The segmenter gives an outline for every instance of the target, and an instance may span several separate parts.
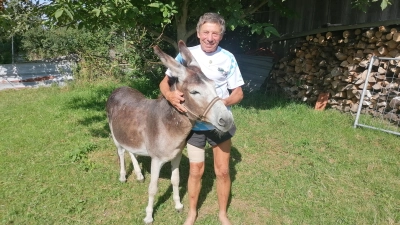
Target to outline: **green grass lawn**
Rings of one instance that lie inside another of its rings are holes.
[[[244,101],[232,109],[238,130],[233,142],[231,165],[232,189],[229,205],[229,216],[235,224],[400,224],[400,140],[397,136],[369,129],[353,128],[354,117],[333,110],[317,111],[305,105],[285,100],[274,94],[246,93]],[[150,160],[145,157],[139,157],[145,178],[145,183],[136,183],[134,175],[130,174],[127,183],[118,182],[119,168],[116,151],[109,133],[105,112],[105,103],[108,96],[119,84],[110,81],[83,85],[19,90],[0,91],[0,224],[142,224],[147,203],[147,191],[150,174]],[[170,165],[163,166],[159,181],[159,190],[155,201],[154,224],[182,224],[186,218],[187,207],[182,214],[175,213],[170,182]],[[216,194],[211,151],[207,151],[206,169],[199,204],[199,216],[196,224],[218,224]],[[188,161],[185,150],[181,165],[181,180],[180,191],[183,204],[187,205],[187,193]],[[130,164],[127,172],[133,171]]]

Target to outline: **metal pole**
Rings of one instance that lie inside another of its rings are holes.
[[[368,84],[368,80],[371,72],[372,66],[373,63],[375,59],[379,59],[375,56],[372,56],[370,61],[369,63],[367,75],[365,79],[364,84],[363,90],[361,94],[361,98],[360,99],[358,108],[355,121],[353,127],[356,128],[358,124],[359,119],[362,107],[363,101],[364,101],[364,97]]]
[[[14,64],[14,43],[13,34],[12,37],[12,64]]]

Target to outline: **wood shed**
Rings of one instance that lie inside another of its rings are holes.
[[[392,60],[387,63],[374,63],[375,71],[372,78],[366,82],[365,78],[369,61],[373,56],[393,58],[400,58],[400,1],[392,1],[392,5],[383,10],[379,7],[380,1],[375,3],[365,12],[353,8],[350,0],[302,0],[290,1],[286,1],[288,8],[296,8],[300,18],[289,19],[281,16],[274,12],[268,14],[268,22],[272,23],[283,36],[275,37],[260,40],[260,46],[271,49],[280,55],[280,59],[271,72],[267,85],[282,89],[292,98],[315,104],[318,97],[321,93],[329,93],[328,106],[344,111],[355,111],[359,104],[372,110],[378,110],[382,113],[393,109],[383,108],[378,109],[379,102],[372,98],[367,102],[359,103],[361,92],[365,86],[377,98],[385,93],[400,93],[400,64],[398,60]]]

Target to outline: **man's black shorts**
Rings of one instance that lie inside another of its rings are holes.
[[[191,131],[187,138],[187,143],[191,145],[195,146],[199,148],[204,148],[206,145],[206,141],[212,146],[214,146],[232,138],[234,135],[236,131],[236,126],[233,124],[229,131],[222,133],[221,132],[217,130],[199,131]]]

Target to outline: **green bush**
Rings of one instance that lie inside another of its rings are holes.
[[[69,56],[73,55],[79,58],[76,68],[74,72],[75,79],[82,81],[93,81],[98,79],[114,77],[124,82],[131,82],[132,80],[140,78],[140,83],[145,82],[149,84],[155,84],[149,89],[143,90],[151,96],[155,96],[158,89],[158,84],[164,75],[164,71],[157,62],[160,61],[153,52],[152,45],[156,44],[150,36],[143,30],[137,28],[122,31],[116,28],[106,29],[100,30],[96,32],[92,32],[82,29],[79,30],[70,28],[49,29],[42,27],[38,27],[30,30],[24,34],[22,42],[23,47],[29,60],[48,59],[53,59],[62,56]],[[158,43],[162,49],[169,49],[160,43]]]

